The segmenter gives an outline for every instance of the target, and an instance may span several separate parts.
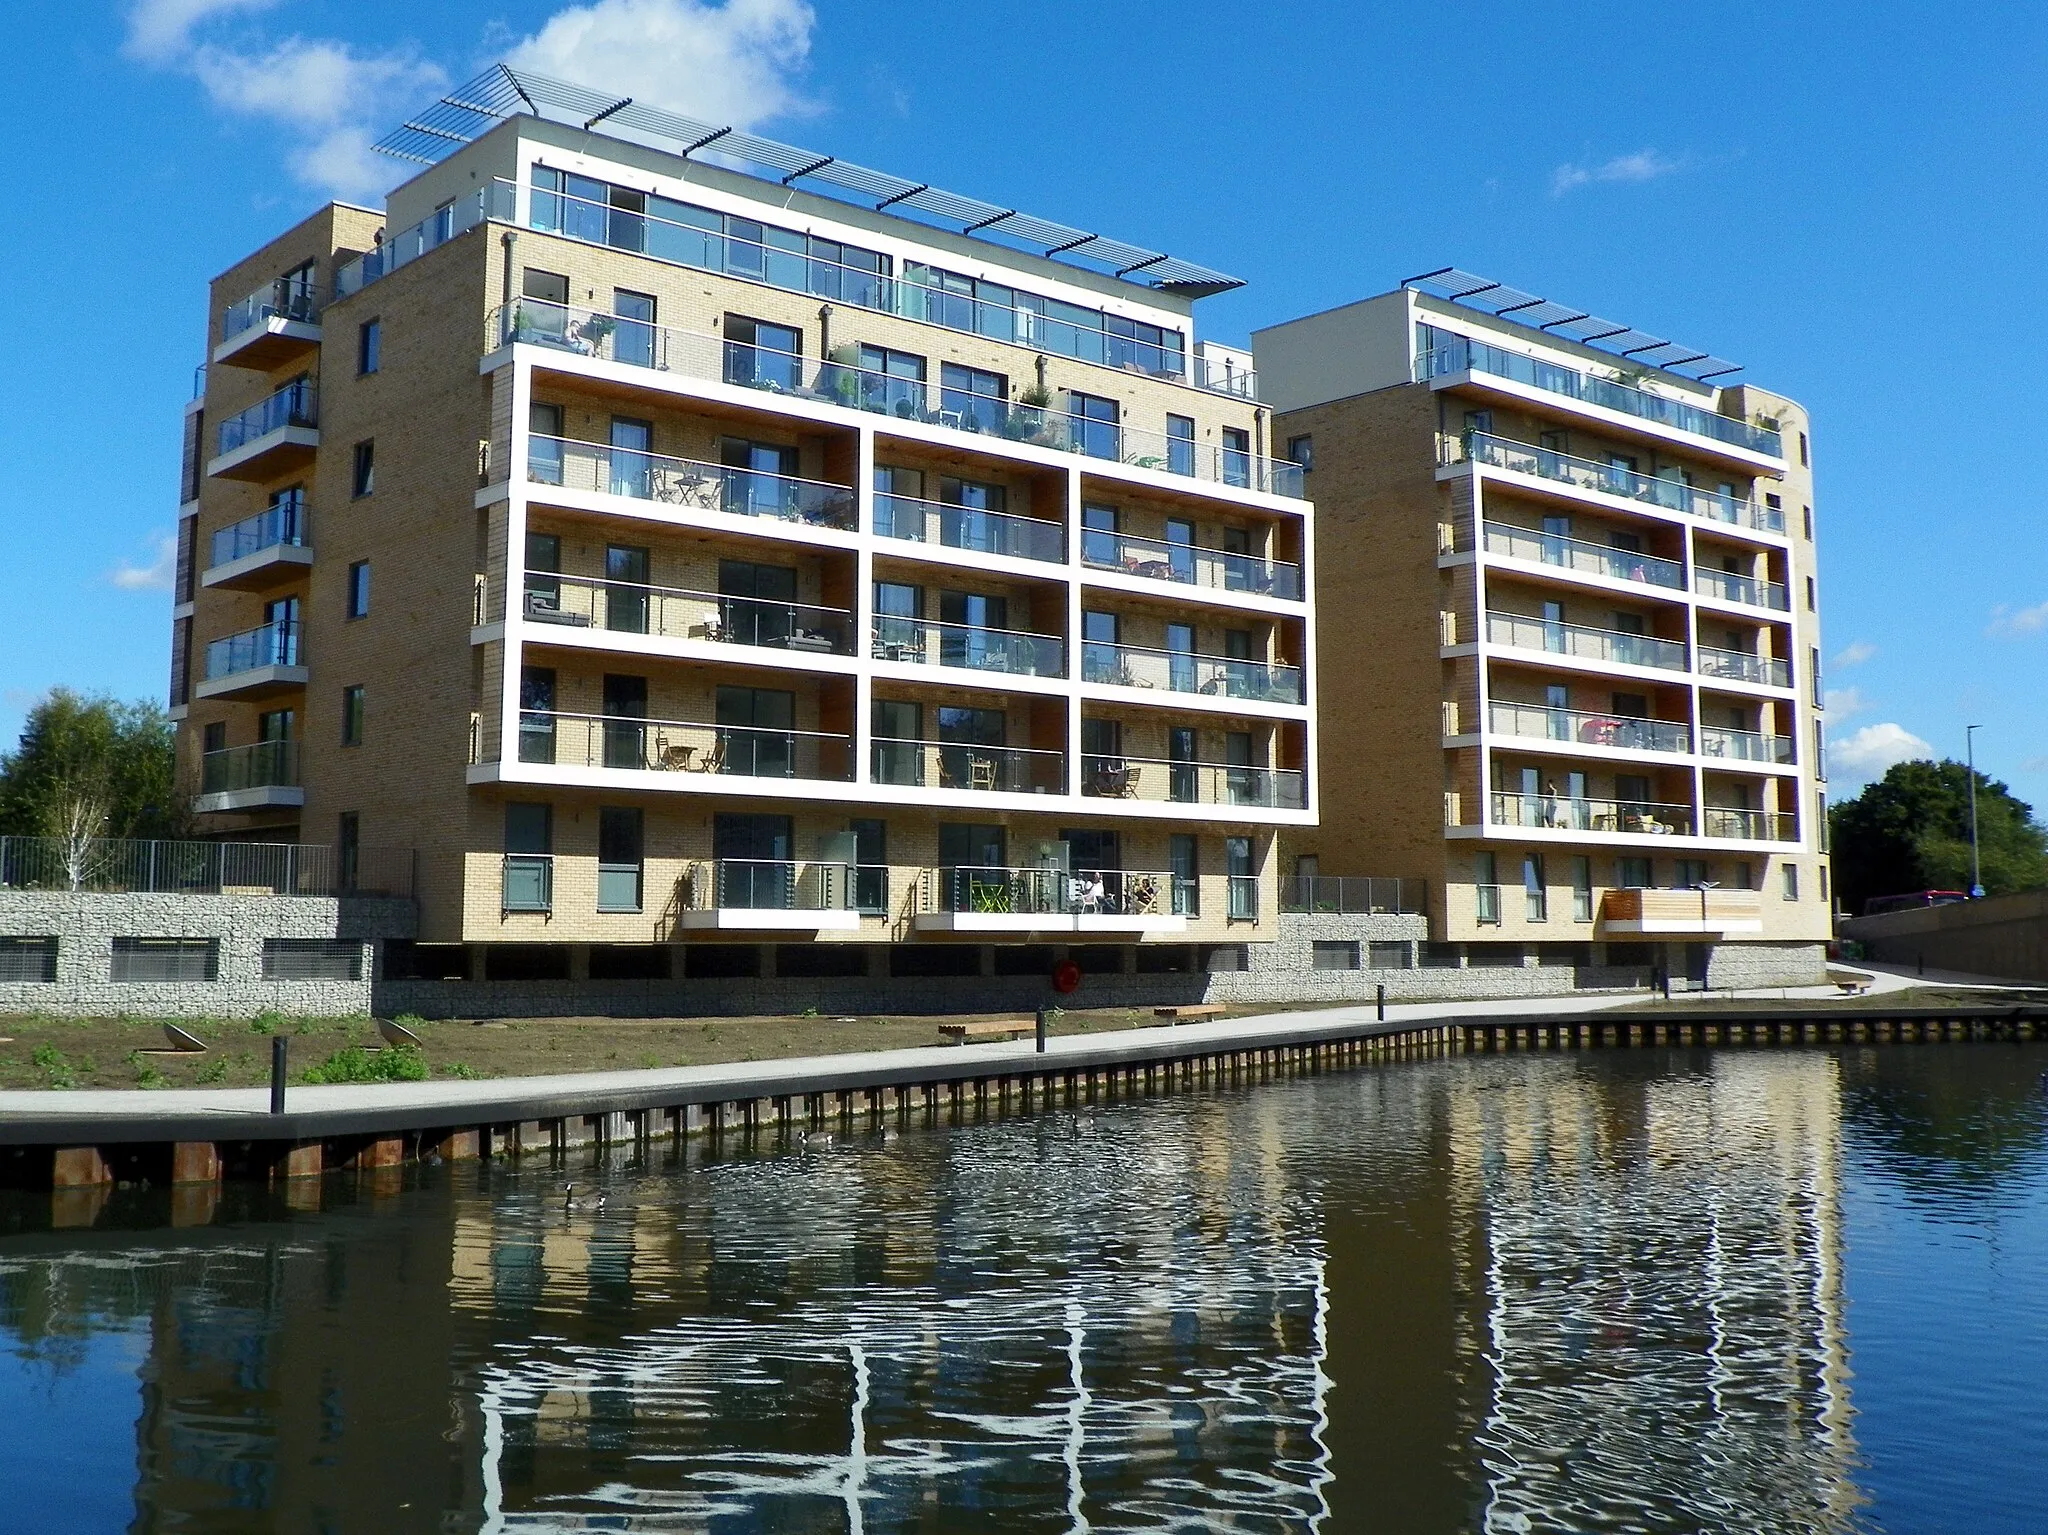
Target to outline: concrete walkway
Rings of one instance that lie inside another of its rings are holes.
[[[938,1079],[1035,1059],[1048,1067],[1100,1057],[1109,1049],[1160,1045],[1256,1048],[1265,1040],[1311,1031],[1356,1032],[1376,1023],[1375,1007],[1365,1004],[1180,1024],[1167,1028],[1053,1037],[1041,1058],[1030,1041],[904,1049],[664,1069],[336,1086],[292,1086],[286,1097],[291,1116],[381,1111],[445,1112],[446,1122],[484,1122],[528,1116],[540,1102],[666,1096],[675,1102],[767,1097],[809,1091],[819,1078]],[[23,1091],[0,1092],[0,1143],[8,1123],[101,1119],[111,1123],[144,1120],[219,1121],[217,1134],[257,1136],[268,1122],[268,1089]],[[1435,1019],[1524,1016],[1547,1019],[1581,1016],[1644,1002],[1643,992],[1549,998],[1399,1004],[1386,1009],[1389,1028]],[[1712,1000],[1792,1001],[1841,998],[1831,986],[1711,993]],[[1872,980],[1871,995],[1904,991],[1926,981],[1862,966]],[[1675,996],[1674,1006],[1704,996],[1698,993]]]

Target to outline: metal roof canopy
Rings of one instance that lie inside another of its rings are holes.
[[[1686,346],[1509,287],[1451,266],[1406,279],[1402,285],[1544,332],[1549,332],[1641,364],[1704,382],[1742,371],[1741,366]]]
[[[661,141],[654,146],[687,157],[701,149],[738,162],[750,174],[788,186],[802,180],[822,183],[847,201],[872,198],[874,211],[911,210],[960,225],[960,233],[998,235],[1041,250],[1034,253],[1094,263],[1116,277],[1194,300],[1244,286],[1243,280],[1158,252],[727,127],[721,127],[501,64],[410,117],[373,146],[383,154],[425,165],[437,163],[508,118],[524,114],[594,130],[600,122],[612,133],[625,128]]]

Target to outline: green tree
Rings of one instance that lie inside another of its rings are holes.
[[[1833,867],[1840,897],[1847,910],[1857,914],[1871,897],[1930,889],[1968,890],[1970,883],[1969,769],[1961,762],[1917,760],[1894,765],[1883,778],[1830,810]],[[2048,838],[2029,805],[2013,796],[2007,786],[1980,773],[1976,774],[1980,864],[1985,891],[1994,895],[2048,884]]]
[[[150,701],[122,702],[56,688],[31,709],[14,753],[0,755],[0,834],[60,837],[73,842],[98,838],[173,837],[187,828],[174,791],[174,732],[162,708]]]

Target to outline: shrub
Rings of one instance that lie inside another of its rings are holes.
[[[350,1045],[332,1054],[323,1062],[307,1069],[299,1075],[299,1082],[310,1085],[332,1085],[395,1081],[419,1081],[428,1079],[430,1070],[423,1053],[412,1046],[396,1046],[372,1052],[359,1045]]]
[[[76,1072],[63,1053],[50,1044],[34,1046],[31,1057],[32,1064],[43,1072],[47,1086],[54,1089],[74,1089],[77,1084]]]

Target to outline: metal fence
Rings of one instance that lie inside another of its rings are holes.
[[[60,838],[0,836],[0,889],[86,891],[104,893],[343,895],[413,896],[413,850],[394,848],[336,849],[327,845],[198,841],[90,839],[75,843]]]
[[[1335,876],[1292,876],[1281,879],[1280,908],[1284,914],[1361,914],[1426,915],[1427,882],[1417,879]]]

